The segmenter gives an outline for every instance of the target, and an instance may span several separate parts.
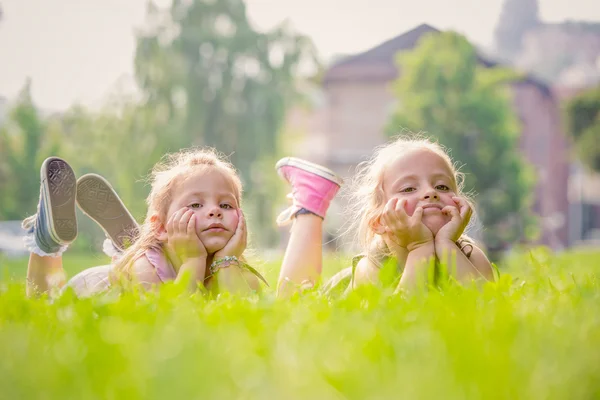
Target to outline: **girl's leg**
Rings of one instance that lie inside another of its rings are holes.
[[[76,202],[81,211],[97,223],[102,229],[107,237],[103,244],[103,252],[112,259],[112,264],[93,267],[82,271],[70,279],[67,285],[74,290],[77,296],[84,297],[104,291],[110,288],[110,277],[114,263],[119,260],[125,250],[132,242],[138,234],[139,226],[108,181],[99,175],[93,174],[86,174],[77,180]]]
[[[75,174],[69,165],[62,159],[55,157],[50,157],[43,162],[41,170],[40,198],[36,214],[24,220],[22,226],[27,232],[25,239],[25,246],[30,252],[27,279],[27,292],[30,296],[35,293],[42,293],[63,286],[65,282],[65,275],[62,265],[62,254],[77,235],[77,223],[75,211],[75,195],[76,185]]]
[[[285,295],[296,290],[296,289],[306,287],[310,288],[320,279],[322,268],[322,231],[323,219],[317,215],[311,214],[305,214],[301,215],[297,215],[293,223],[290,236],[282,264],[278,286],[279,295]]]
[[[37,294],[45,293],[62,288],[66,283],[66,276],[62,262],[62,256],[41,256],[32,252],[29,259],[27,275],[27,282],[26,291],[28,296],[33,296]]]
[[[285,253],[278,284],[278,296],[287,296],[299,289],[314,286],[320,279],[322,267],[322,243],[323,221],[330,203],[342,184],[342,179],[329,169],[297,158],[284,158],[278,162],[276,167],[279,174],[282,178],[289,182],[292,187],[292,195],[293,205],[279,216],[277,223],[281,225],[293,222],[289,241]]]

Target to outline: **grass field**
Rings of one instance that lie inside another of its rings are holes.
[[[143,293],[76,299],[67,294],[56,301],[25,298],[23,282],[27,260],[0,260],[0,399],[155,399],[466,399],[600,399],[600,252],[553,253],[540,249],[507,259],[501,266],[501,279],[482,288],[450,286],[409,297],[393,296],[388,291],[368,287],[345,298],[329,299],[313,292],[288,301],[275,300],[271,289],[260,297],[236,298],[225,295],[215,300],[186,295],[175,284],[164,285],[158,294]],[[82,267],[107,263],[105,256],[74,255],[64,260],[70,275]],[[326,262],[328,276],[349,262],[346,258],[331,256]],[[257,266],[275,283],[278,262]]]

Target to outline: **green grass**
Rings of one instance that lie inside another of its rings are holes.
[[[26,269],[25,260],[0,261],[5,277],[0,294],[0,398],[113,399],[119,398],[230,399],[435,399],[585,399],[600,398],[600,252],[551,254],[543,248],[505,261],[500,280],[480,288],[451,286],[410,297],[394,296],[384,290],[368,287],[345,298],[331,299],[312,293],[287,301],[275,300],[271,290],[261,297],[239,298],[224,295],[215,300],[186,295],[175,284],[164,285],[158,294],[129,293],[119,297],[111,295],[79,300],[67,295],[54,302],[43,299],[26,299],[22,280]],[[74,256],[65,260],[69,270],[105,263],[105,258]],[[348,261],[338,257],[326,261],[329,275]],[[257,266],[274,282],[278,263]]]
[[[70,251],[64,253],[63,260],[63,266],[68,277],[71,277],[84,269],[95,266],[109,264],[111,259],[102,253],[92,253],[74,252]],[[27,266],[28,258],[4,258],[0,253],[0,282],[15,281],[17,282],[25,280],[27,273]],[[350,257],[341,255],[336,253],[329,253],[325,258],[323,272],[324,280],[345,267],[350,266]],[[276,283],[280,268],[280,261],[268,262],[258,261],[256,260],[250,263],[263,274],[269,283]]]

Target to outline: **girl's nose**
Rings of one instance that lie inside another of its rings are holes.
[[[212,218],[217,217],[217,218],[221,218],[222,216],[222,211],[220,207],[212,207],[209,211],[208,216]]]
[[[428,189],[424,194],[423,199],[439,199],[439,196],[437,192],[433,189]]]

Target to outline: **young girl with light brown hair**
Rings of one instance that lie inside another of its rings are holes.
[[[493,280],[493,272],[491,264],[481,248],[464,233],[472,214],[472,205],[463,192],[463,175],[457,170],[448,154],[440,144],[427,139],[401,136],[377,149],[369,160],[360,164],[351,189],[349,214],[353,222],[351,230],[355,232],[358,243],[363,250],[359,256],[353,258],[352,267],[336,275],[326,286],[327,291],[350,280],[349,289],[378,282],[382,265],[387,261],[395,263],[399,277],[398,288],[411,288],[420,284],[426,284],[432,275],[430,267],[439,263],[446,265],[451,276],[459,282],[465,282],[475,279]]]
[[[246,222],[242,209],[242,184],[235,168],[221,155],[211,148],[185,150],[165,156],[154,168],[151,175],[151,190],[147,199],[148,209],[143,225],[138,226],[108,182],[98,175],[89,174],[77,179],[67,161],[51,156],[42,164],[40,199],[37,213],[22,223],[27,232],[26,243],[30,253],[28,269],[28,291],[32,293],[47,292],[54,288],[72,287],[78,295],[88,295],[104,291],[123,278],[148,288],[169,281],[177,281],[186,276],[193,291],[200,285],[216,291],[259,291],[262,276],[247,263],[244,256],[247,244]],[[292,222],[291,236],[285,253],[278,287],[280,295],[287,295],[297,290],[296,282],[313,284],[320,275],[322,265],[322,225],[330,202],[340,188],[341,179],[328,169],[297,158],[283,158],[276,166],[279,175],[291,185],[293,205],[277,219],[280,224]],[[84,270],[65,284],[62,254],[77,235],[76,204],[103,228],[114,250],[113,264]],[[133,242],[127,249],[127,240]]]

